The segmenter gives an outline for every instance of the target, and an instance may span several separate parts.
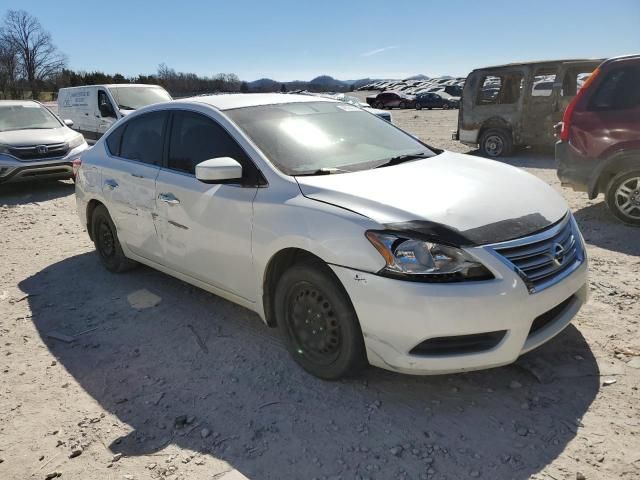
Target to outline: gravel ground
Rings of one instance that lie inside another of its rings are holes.
[[[412,377],[370,368],[359,378],[329,384],[311,377],[293,365],[275,331],[265,327],[255,314],[149,268],[141,268],[122,276],[104,271],[76,216],[73,185],[69,182],[0,187],[0,469],[0,479],[43,479],[59,473],[62,479],[314,479],[635,479],[640,478],[639,354],[640,231],[615,223],[600,200],[588,201],[585,196],[560,187],[549,155],[522,153],[508,160],[549,182],[565,196],[584,231],[591,263],[591,299],[570,327],[545,346],[524,356],[514,365],[482,372],[432,377]],[[465,153],[469,149],[449,139],[457,116],[456,111],[393,111],[395,123],[434,145]]]

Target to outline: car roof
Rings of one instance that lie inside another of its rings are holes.
[[[32,100],[0,100],[0,105],[11,106],[32,105],[32,104],[41,105],[39,102]]]
[[[245,94],[224,94],[186,98],[178,100],[180,102],[185,102],[204,103],[212,106],[220,110],[226,110],[257,106],[272,105],[294,103],[323,102],[336,102],[337,100],[324,97],[294,94],[270,93],[247,93]]]

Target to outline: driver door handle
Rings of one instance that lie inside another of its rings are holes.
[[[180,200],[177,198],[171,193],[160,193],[158,196],[158,200],[159,200],[166,203],[170,205],[175,205],[180,204]]]

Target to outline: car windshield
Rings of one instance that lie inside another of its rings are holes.
[[[152,87],[110,87],[109,89],[119,108],[133,110],[141,108],[152,104],[166,102],[172,100],[171,96],[162,87]]]
[[[62,125],[54,115],[48,110],[35,102],[33,103],[0,105],[0,132],[7,131],[29,129],[45,129],[60,128]]]
[[[308,174],[325,170],[355,171],[373,168],[396,157],[418,155],[429,157],[436,154],[415,138],[377,117],[349,104],[329,102],[303,102],[241,108],[227,111],[228,116],[249,136],[276,167],[287,175]]]

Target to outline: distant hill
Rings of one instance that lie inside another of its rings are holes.
[[[431,77],[422,74],[418,74],[404,79],[403,81],[412,80],[429,80],[430,78]]]
[[[319,91],[317,92],[328,91],[345,92],[378,80],[367,78],[352,80],[340,80],[328,75],[320,75],[309,81],[296,80],[287,82],[283,82],[267,78],[263,78],[253,81],[247,82],[250,91],[255,92],[276,92],[281,90],[283,83],[287,91],[300,90]]]

